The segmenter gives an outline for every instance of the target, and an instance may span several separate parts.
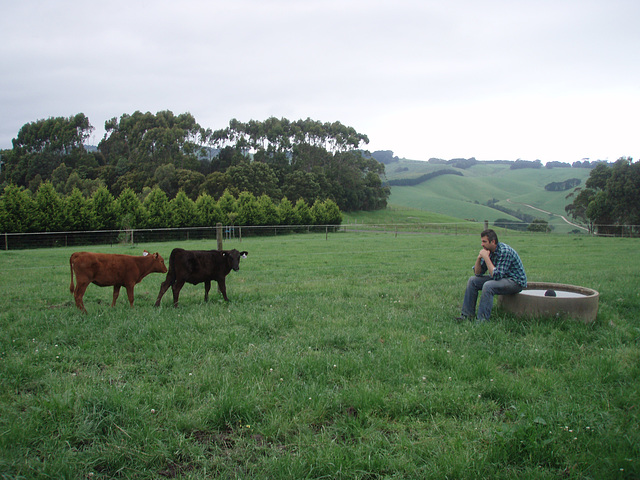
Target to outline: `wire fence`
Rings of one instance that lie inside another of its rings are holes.
[[[332,233],[340,231],[342,227],[338,225],[254,226],[217,226],[177,228],[135,229],[113,230],[77,231],[23,233],[0,233],[0,250],[11,250],[76,246],[106,245],[150,243],[189,240],[209,239],[213,241],[233,239],[241,240],[243,236],[276,235],[295,233]]]
[[[372,232],[399,235],[414,234],[477,235],[484,228],[488,228],[487,222],[466,222],[454,223],[405,223],[389,224],[348,223],[339,225],[292,225],[246,226],[221,225],[200,227],[80,231],[21,233],[0,233],[0,250],[12,250],[76,246],[131,244],[207,239],[214,241],[237,239],[241,241],[243,237],[285,235],[295,233],[321,233],[326,235],[344,232],[361,233]],[[639,226],[624,226],[616,236],[638,236]],[[542,232],[535,232],[507,229],[501,229],[501,236],[505,234],[539,234]],[[598,236],[611,236],[601,234]]]
[[[443,234],[457,234],[478,233],[478,227],[468,222],[445,224],[438,223],[430,224],[364,224],[358,223],[335,225],[281,225],[259,226],[237,226],[223,225],[181,228],[133,229],[113,230],[77,231],[22,233],[0,233],[0,250],[11,250],[76,246],[132,244],[204,239],[217,240],[237,239],[241,241],[243,237],[285,235],[295,233],[316,233],[331,234],[343,232],[378,232],[400,234],[438,233]]]

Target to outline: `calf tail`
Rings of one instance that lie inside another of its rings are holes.
[[[176,272],[175,265],[176,261],[175,258],[178,253],[175,248],[170,254],[168,272],[164,283],[168,282],[168,286],[173,286],[176,280]]]
[[[74,255],[72,254],[69,261],[70,266],[71,280],[70,287],[70,291],[73,295],[74,291],[74,281],[73,277],[74,277],[73,265],[73,261]]]

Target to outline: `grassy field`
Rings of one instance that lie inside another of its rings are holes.
[[[518,221],[516,218],[485,205],[492,199],[500,200],[498,205],[546,220],[560,233],[566,233],[576,228],[566,224],[559,215],[566,215],[564,208],[570,202],[565,198],[569,192],[549,192],[544,189],[545,185],[573,178],[580,178],[583,186],[591,170],[578,168],[528,169],[511,170],[508,165],[479,164],[467,169],[459,170],[464,176],[444,175],[429,180],[416,186],[400,187],[396,186],[392,187],[389,202],[392,207],[408,207],[425,210],[461,219],[472,219],[478,221],[488,220],[492,222],[500,218]],[[440,165],[432,165],[427,162],[403,161],[398,164],[387,165],[388,179],[417,177],[422,174],[449,167]],[[526,204],[553,213],[552,216],[526,206]],[[399,168],[409,168],[405,171],[394,172]]]
[[[637,240],[580,236],[504,234],[500,239],[520,251],[530,280],[582,285],[600,291],[599,319],[592,326],[562,318],[520,320],[496,310],[491,323],[480,325],[456,323],[464,287],[479,246],[479,235],[348,233],[248,237],[225,245],[250,252],[228,279],[229,305],[216,295],[205,305],[203,285],[184,287],[176,310],[167,293],[160,308],[152,307],[164,275],[152,274],[136,287],[135,308],[130,310],[123,292],[115,308],[109,308],[112,289],[90,285],[84,299],[89,315],[78,313],[69,292],[69,248],[0,252],[1,283],[0,316],[0,478],[81,478],[406,479],[513,479],[639,479],[640,337]],[[172,248],[216,248],[210,242],[184,242],[91,248],[95,251],[136,254],[145,249],[168,257]]]

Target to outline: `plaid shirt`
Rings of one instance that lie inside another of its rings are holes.
[[[523,288],[527,288],[527,279],[521,259],[515,250],[508,245],[498,241],[497,247],[494,252],[490,254],[490,258],[495,267],[493,274],[493,279],[498,280],[504,278],[509,278],[516,282]],[[481,261],[482,271],[483,275],[487,270],[487,266],[483,259]]]

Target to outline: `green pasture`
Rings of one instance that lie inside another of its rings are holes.
[[[480,246],[479,235],[342,232],[251,237],[225,243],[225,247],[247,250],[249,255],[227,279],[228,305],[213,290],[209,304],[203,302],[204,286],[185,285],[176,310],[167,291],[160,308],[153,307],[164,274],[151,274],[135,288],[135,308],[129,308],[124,291],[114,309],[110,307],[112,289],[90,285],[85,296],[86,316],[76,310],[70,290],[69,256],[76,248],[0,251],[0,479],[160,479],[164,478],[313,479],[631,479],[640,477],[640,356],[639,257],[637,239],[505,233],[500,239],[520,251],[530,281],[548,281],[586,286],[600,291],[600,310],[594,325],[563,318],[518,319],[497,310],[488,324],[456,323],[465,284]],[[215,248],[211,241],[91,247],[92,251],[137,254],[146,249],[168,258],[173,247],[200,249]]]
[[[458,169],[464,176],[444,175],[433,178],[415,186],[391,186],[390,207],[409,207],[434,212],[452,217],[479,221],[488,220],[492,222],[500,218],[517,219],[500,211],[486,206],[488,200],[497,199],[501,206],[535,216],[549,222],[558,233],[566,233],[576,228],[561,220],[560,216],[566,216],[565,206],[572,201],[566,198],[570,191],[558,192],[549,192],[544,189],[545,185],[574,178],[580,178],[583,186],[589,176],[590,170],[581,168],[523,169],[510,170],[509,165],[482,164],[466,169]],[[401,161],[410,170],[393,173],[395,169],[402,168],[392,164],[387,166],[387,178],[410,178],[441,169],[450,167],[430,164],[426,162]],[[554,215],[545,214],[526,205],[550,212]]]
[[[342,213],[343,219],[340,230],[348,232],[355,231],[363,232],[369,230],[406,233],[467,234],[477,233],[483,229],[484,224],[480,222],[468,221],[431,212],[408,207],[391,206],[383,210],[371,211],[348,212]]]

